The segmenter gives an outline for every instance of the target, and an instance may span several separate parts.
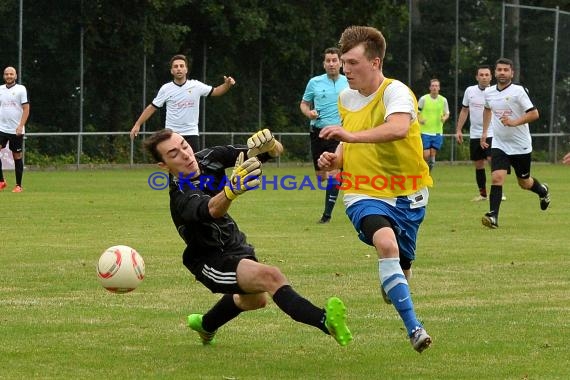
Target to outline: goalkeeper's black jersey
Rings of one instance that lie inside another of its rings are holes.
[[[199,176],[173,176],[170,183],[170,206],[172,218],[178,232],[187,245],[184,254],[184,262],[191,271],[201,262],[201,257],[208,255],[237,255],[254,256],[254,248],[246,242],[246,238],[230,215],[226,213],[223,217],[215,219],[211,216],[208,209],[208,203],[211,197],[221,191],[229,179],[225,169],[234,167],[237,158],[240,152],[247,153],[247,147],[229,145],[210,148],[194,153],[201,172]],[[266,161],[270,157],[265,154],[258,157],[261,161]]]

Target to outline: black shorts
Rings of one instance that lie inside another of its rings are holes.
[[[186,252],[183,256],[183,263],[194,275],[196,280],[200,282],[213,293],[230,294],[247,294],[239,286],[237,280],[237,269],[239,262],[243,259],[249,259],[257,262],[258,260],[254,255],[246,254],[241,255],[213,254],[206,256],[201,256],[197,261],[193,260]]]
[[[479,138],[470,139],[470,157],[471,161],[475,161],[484,160],[491,156],[491,151],[492,137],[488,137],[485,142],[490,146],[485,149],[481,147]]]
[[[515,155],[508,155],[503,151],[496,148],[491,148],[491,155],[492,158],[491,163],[491,171],[502,170],[506,170],[509,174],[511,166],[514,170],[517,178],[526,179],[530,177],[531,159],[531,153]]]
[[[0,148],[4,148],[9,141],[9,148],[12,152],[16,152],[17,153],[22,152],[23,148],[23,141],[24,135],[9,134],[2,132],[0,132]]]
[[[339,144],[339,140],[329,140],[323,139],[319,137],[320,129],[312,128],[310,133],[310,137],[311,153],[315,171],[319,171],[318,160],[323,152],[330,152],[335,153],[336,149]]]

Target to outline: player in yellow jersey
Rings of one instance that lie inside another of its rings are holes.
[[[409,88],[399,81],[385,78],[382,71],[386,45],[383,35],[375,28],[363,26],[351,26],[344,31],[340,39],[341,61],[350,86],[339,95],[339,109],[343,126],[330,126],[320,132],[321,138],[341,140],[335,153],[325,152],[320,156],[318,163],[323,170],[342,168],[341,187],[344,191],[344,201],[348,215],[363,242],[375,247],[379,260],[380,286],[403,320],[413,348],[420,353],[431,345],[431,338],[416,316],[408,283],[415,254],[417,233],[424,216],[429,194],[427,188],[433,184],[426,162],[423,158],[419,124],[417,120],[417,101]]]

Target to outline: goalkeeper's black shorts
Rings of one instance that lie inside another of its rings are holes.
[[[230,294],[246,294],[239,286],[237,282],[237,266],[242,259],[248,259],[258,262],[257,258],[253,255],[247,254],[236,255],[226,254],[212,254],[212,255],[201,257],[206,260],[191,263],[191,265],[184,260],[185,265],[194,275],[196,280],[200,282],[213,293]]]

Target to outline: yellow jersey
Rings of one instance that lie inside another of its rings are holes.
[[[377,127],[381,128],[385,121],[387,110],[387,103],[390,108],[390,113],[397,112],[407,112],[412,113],[412,121],[406,137],[396,141],[377,143],[342,143],[343,155],[343,165],[340,188],[347,194],[358,194],[384,198],[391,198],[410,195],[423,188],[433,185],[433,181],[429,173],[429,169],[423,157],[423,151],[420,133],[420,127],[417,117],[418,108],[416,98],[411,90],[401,82],[385,78],[376,93],[363,101],[363,97],[356,90],[346,89],[339,97],[338,104],[343,128],[350,132],[355,132],[367,130]],[[389,85],[395,86],[386,94]]]

